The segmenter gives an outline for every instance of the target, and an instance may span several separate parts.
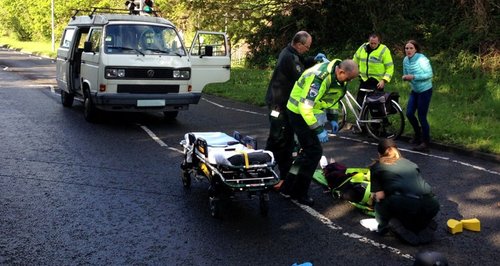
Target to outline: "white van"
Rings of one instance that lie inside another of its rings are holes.
[[[71,107],[76,96],[84,101],[84,118],[91,123],[97,120],[101,111],[122,111],[141,112],[162,111],[167,119],[175,119],[179,111],[187,110],[190,104],[198,104],[205,84],[228,81],[230,76],[230,51],[226,34],[221,32],[197,31],[189,51],[187,50],[181,37],[175,26],[169,21],[159,17],[136,15],[107,13],[99,14],[94,11],[89,15],[83,16],[73,16],[64,31],[57,53],[57,84],[61,91],[62,106]]]

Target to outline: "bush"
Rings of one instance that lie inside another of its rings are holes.
[[[31,35],[28,31],[28,30],[18,18],[19,17],[11,17],[11,21],[10,21],[9,25],[12,29],[12,33],[15,38],[20,41],[30,41],[32,40]]]

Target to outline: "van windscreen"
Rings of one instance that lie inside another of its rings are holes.
[[[138,24],[114,24],[106,26],[105,30],[104,41],[104,52],[108,54],[136,54],[138,53],[143,55],[152,54],[157,54],[177,56],[182,56],[186,55],[186,52],[179,36],[174,28],[156,25]]]

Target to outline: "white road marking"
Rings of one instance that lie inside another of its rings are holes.
[[[169,146],[165,143],[158,137],[148,128],[145,126],[138,124],[150,137],[162,147],[165,147],[170,150],[175,151],[182,154],[183,152],[182,150],[172,147]]]
[[[253,114],[257,115],[266,116],[266,114],[263,114],[258,112],[250,111],[242,109],[235,108],[229,107],[227,107],[209,100],[202,98],[202,100],[203,100],[218,107],[229,110],[232,110],[242,112]]]
[[[404,258],[414,260],[413,255],[403,253],[402,251],[398,249],[375,241],[363,236],[359,235],[355,233],[344,232],[343,235],[352,239],[357,240],[363,243],[369,244],[375,247],[382,249],[386,249],[391,252],[395,254],[400,255]],[[315,218],[328,227],[333,230],[344,230],[341,226],[335,224],[331,220],[315,210],[309,206],[303,205],[294,200],[291,201]]]

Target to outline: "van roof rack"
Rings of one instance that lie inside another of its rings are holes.
[[[74,14],[72,16],[73,21],[77,15],[82,12],[87,12],[89,17],[91,18],[96,14],[116,14],[135,15],[139,15],[142,13],[133,13],[128,9],[123,9],[100,7],[93,7],[90,9],[78,9],[74,10]],[[154,15],[153,16],[157,17],[159,16],[159,12],[153,10],[153,11],[150,12]]]

